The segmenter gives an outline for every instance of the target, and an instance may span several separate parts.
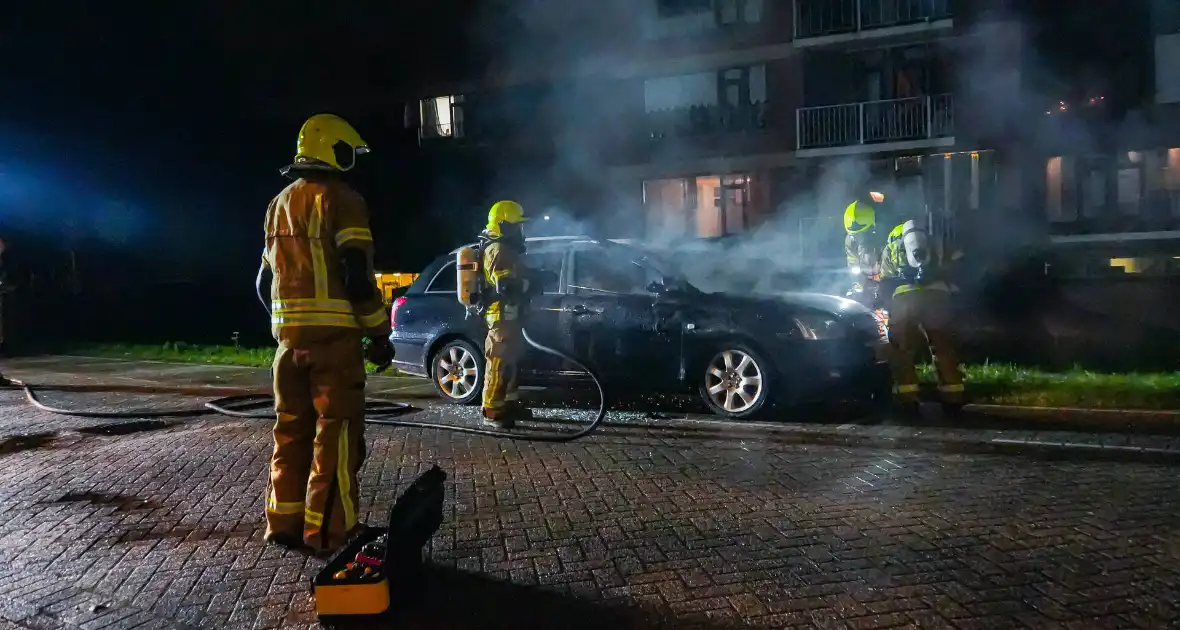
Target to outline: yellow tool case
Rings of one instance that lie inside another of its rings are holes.
[[[320,622],[328,627],[345,621],[355,622],[366,616],[381,616],[414,598],[414,591],[421,583],[425,545],[442,522],[442,508],[446,475],[438,466],[434,466],[415,480],[397,500],[390,511],[388,528],[367,528],[351,540],[312,580],[311,588]],[[383,555],[379,566],[356,562],[359,551],[386,536]]]

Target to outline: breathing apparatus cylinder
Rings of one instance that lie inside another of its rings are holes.
[[[465,246],[458,249],[456,253],[457,293],[459,302],[467,308],[469,314],[478,308],[480,304],[481,280],[479,253],[477,247]]]
[[[903,226],[903,232],[902,239],[906,254],[906,258],[914,280],[920,283],[923,279],[930,260],[931,253],[930,248],[929,236],[924,226],[920,225],[915,220],[909,220]]]

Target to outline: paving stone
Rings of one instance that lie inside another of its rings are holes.
[[[762,440],[731,428],[669,429],[622,414],[628,425],[567,445],[517,443],[431,431],[370,427],[360,509],[372,521],[383,519],[397,491],[434,461],[448,471],[446,520],[429,547],[433,561],[474,575],[442,571],[446,579],[479,581],[425,597],[431,602],[444,598],[434,615],[487,614],[479,593],[505,588],[497,615],[554,615],[547,627],[593,627],[596,616],[624,615],[617,627],[801,627],[836,628],[1165,627],[1179,619],[1180,520],[1175,468],[1164,463],[1039,457],[882,444],[870,439],[983,441],[990,431],[851,427],[842,432],[868,442],[796,437],[834,432],[827,426],[767,430]],[[74,432],[101,423],[30,411],[13,393],[0,393],[0,436],[48,434],[0,456],[0,621],[32,627],[308,627],[316,621],[306,585],[321,563],[262,545],[262,500],[270,441],[267,424],[205,417],[110,437]],[[1151,441],[1041,430],[1038,440],[1145,445]],[[114,409],[131,399],[119,394],[92,399],[55,391],[55,402]],[[473,410],[427,406],[423,419],[475,424]],[[151,396],[134,402],[137,408],[193,404],[191,397]],[[1004,431],[1007,439],[1030,439],[1034,432]],[[429,614],[405,626],[429,628]],[[544,614],[545,601],[568,612]]]

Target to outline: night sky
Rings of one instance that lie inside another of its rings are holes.
[[[61,233],[72,220],[80,247],[105,264],[121,258],[150,275],[179,276],[194,280],[239,273],[253,277],[267,201],[287,183],[277,171],[292,159],[298,127],[309,115],[327,110],[347,118],[374,148],[354,172],[356,186],[369,199],[382,267],[399,268],[421,265],[431,253],[414,250],[415,211],[431,193],[412,159],[417,136],[404,129],[400,90],[429,76],[446,76],[467,54],[462,46],[442,47],[423,60],[418,43],[440,37],[463,42],[460,4],[395,2],[311,3],[234,2],[120,3],[50,2],[20,8],[6,17],[0,40],[0,138],[10,149],[0,156],[0,204],[5,208],[2,222],[13,253],[45,257],[69,239]]]

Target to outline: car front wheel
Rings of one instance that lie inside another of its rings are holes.
[[[483,374],[483,357],[474,344],[464,339],[454,339],[442,346],[431,358],[431,379],[444,401],[453,404],[465,405],[474,404],[480,400]]]
[[[700,393],[705,404],[714,414],[733,419],[746,419],[758,415],[766,406],[770,397],[772,376],[769,363],[748,347],[735,345],[719,350],[707,361],[702,377]]]

